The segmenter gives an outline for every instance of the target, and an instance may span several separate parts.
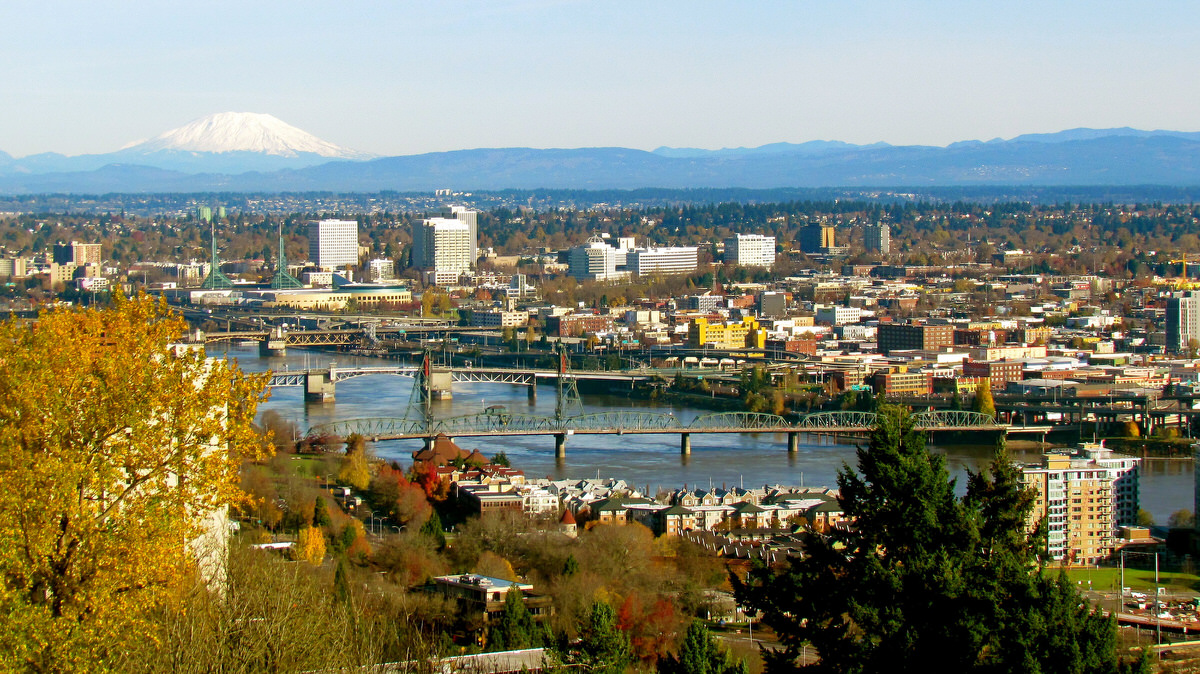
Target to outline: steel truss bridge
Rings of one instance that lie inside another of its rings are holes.
[[[554,379],[559,375],[553,370],[517,370],[501,368],[446,368],[454,382],[504,383],[518,385],[534,385],[538,379]],[[421,366],[403,365],[392,367],[331,367],[327,370],[329,381],[336,382],[361,376],[376,375],[394,375],[404,377],[415,378],[421,370]],[[288,371],[273,371],[267,383],[267,387],[291,387],[304,386],[307,377],[312,373],[308,370]]]
[[[439,434],[454,437],[553,435],[556,439],[556,455],[565,456],[565,436],[592,434],[680,434],[682,453],[690,453],[690,435],[694,433],[754,433],[787,434],[789,451],[797,451],[799,434],[810,433],[859,434],[869,432],[877,423],[875,412],[837,411],[810,414],[793,423],[778,415],[748,412],[724,412],[701,415],[686,424],[672,414],[646,411],[612,411],[560,417],[515,413],[504,410],[487,410],[481,413],[437,419],[408,418],[359,418],[318,425],[306,431],[309,438],[342,438],[356,434],[375,440],[400,439],[429,439]],[[913,413],[915,430],[927,432],[970,431],[1005,432],[1008,426],[997,423],[993,417],[975,412],[942,410]]]

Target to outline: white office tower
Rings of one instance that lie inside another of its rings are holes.
[[[775,237],[752,234],[738,234],[725,240],[725,249],[724,258],[727,263],[732,263],[744,266],[759,266],[770,267],[774,265],[776,253],[775,249],[776,243]]]
[[[568,252],[569,275],[580,280],[594,280],[603,281],[628,278],[629,271],[617,271],[617,267],[626,264],[627,252],[609,246],[601,237],[593,236],[584,245],[571,248]]]
[[[1184,353],[1188,351],[1191,340],[1195,339],[1200,341],[1200,292],[1194,291],[1188,291],[1174,294],[1167,302],[1166,311],[1166,350],[1170,353]]]
[[[878,223],[874,225],[866,225],[864,228],[864,246],[867,251],[875,251],[885,255],[890,254],[890,227],[886,224]]]
[[[627,253],[626,265],[629,271],[640,276],[651,274],[677,274],[694,272],[698,266],[698,249],[694,247],[653,247],[649,248],[635,248]]]
[[[351,220],[322,220],[309,222],[309,259],[315,265],[326,270],[357,265],[359,249],[358,242],[358,222]]]
[[[470,256],[472,267],[478,260],[478,234],[477,221],[478,211],[467,208],[463,206],[451,206],[451,213],[454,218],[468,225],[470,234]]]
[[[459,276],[472,268],[472,241],[470,224],[457,219],[439,218],[429,218],[414,226],[413,237],[413,266],[426,273],[427,279],[438,285],[444,285],[456,283]]]

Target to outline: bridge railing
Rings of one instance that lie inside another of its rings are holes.
[[[725,412],[700,415],[685,425],[671,413],[632,411],[612,411],[579,415],[557,419],[553,417],[509,412],[505,410],[490,410],[480,413],[427,421],[402,418],[376,418],[352,419],[315,426],[307,431],[309,437],[325,435],[343,437],[355,433],[369,437],[388,436],[431,436],[442,432],[449,436],[490,433],[550,433],[562,431],[599,432],[687,432],[755,430],[782,432],[861,432],[875,427],[878,418],[874,412],[852,411],[821,412],[808,415],[792,424],[779,415],[747,412]],[[913,413],[912,418],[916,430],[974,429],[989,430],[1003,427],[991,416],[972,411],[941,410]]]

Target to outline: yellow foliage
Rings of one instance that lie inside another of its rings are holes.
[[[471,572],[478,574],[495,578],[512,581],[517,580],[517,575],[510,562],[501,556],[491,551],[486,551],[481,554]]]
[[[365,451],[359,450],[350,452],[343,460],[337,479],[339,483],[350,486],[359,491],[364,491],[369,487],[371,478],[368,462]]]
[[[121,667],[114,660],[123,640],[143,637],[142,616],[174,587],[216,571],[224,541],[225,507],[241,500],[238,468],[243,458],[257,459],[262,447],[251,423],[265,386],[261,376],[248,377],[224,360],[207,361],[202,350],[172,346],[187,328],[164,304],[147,298],[127,299],[116,296],[111,307],[103,310],[62,310],[43,313],[35,324],[9,321],[0,330],[0,458],[0,670],[102,671]]]
[[[323,562],[326,551],[325,536],[321,529],[309,526],[301,529],[296,542],[292,550],[292,558],[298,560],[307,562],[317,567]]]

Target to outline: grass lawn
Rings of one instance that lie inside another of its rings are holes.
[[[1116,591],[1120,588],[1121,569],[1117,568],[1079,568],[1067,570],[1067,575],[1081,590]],[[1168,592],[1175,593],[1200,592],[1200,575],[1161,571],[1159,577],[1161,586],[1168,588]],[[1153,569],[1131,569],[1127,567],[1124,573],[1124,586],[1139,591],[1152,590],[1155,586],[1155,573]]]

